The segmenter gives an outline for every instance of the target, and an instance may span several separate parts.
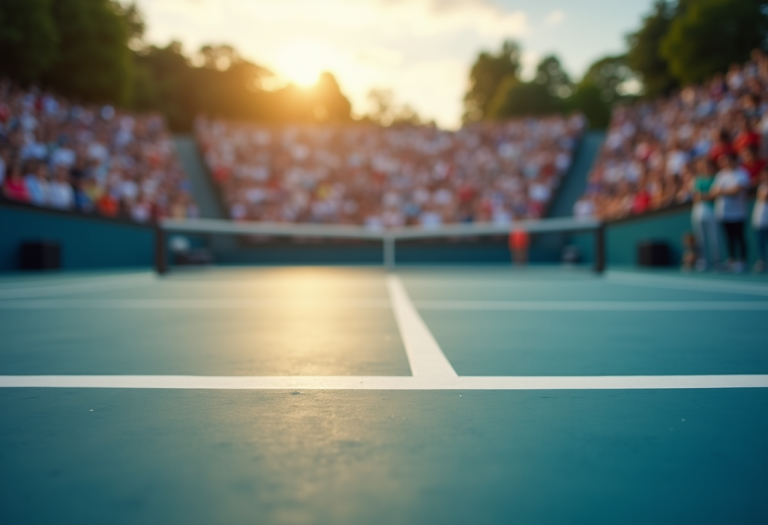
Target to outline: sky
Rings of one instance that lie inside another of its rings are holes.
[[[423,118],[435,120],[442,127],[455,128],[460,125],[463,95],[467,89],[469,69],[480,50],[497,51],[506,37],[518,41],[523,49],[523,75],[530,78],[538,60],[549,54],[557,54],[572,77],[578,79],[592,62],[603,56],[622,52],[625,48],[625,35],[638,27],[642,18],[651,8],[652,0],[138,0],[147,24],[146,38],[151,44],[164,45],[173,40],[181,41],[186,53],[192,53],[205,44],[229,44],[238,50],[242,56],[274,72],[278,81],[311,85],[322,71],[331,71],[352,103],[354,113],[361,115],[369,110],[367,95],[372,88],[392,90],[396,103],[411,105]]]

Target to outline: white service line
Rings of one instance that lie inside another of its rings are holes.
[[[358,309],[391,309],[391,302],[387,299],[353,299],[349,300],[341,299],[306,301],[285,299],[279,300],[262,300],[229,298],[213,299],[78,299],[68,299],[0,300],[0,309],[106,309],[153,310],[157,309],[170,310],[242,309],[268,309],[272,310],[299,309],[351,308]]]
[[[643,311],[768,311],[768,302],[760,301],[466,301],[422,300],[414,302],[417,308],[424,310],[495,311]]]
[[[394,314],[407,355],[412,375],[417,377],[441,379],[458,377],[456,373],[432,334],[415,308],[398,276],[391,274],[387,276],[387,285]]]
[[[149,272],[122,276],[92,277],[63,282],[52,281],[32,286],[7,287],[0,290],[0,299],[19,299],[62,295],[128,288],[155,283],[157,278],[155,274]]]
[[[702,375],[680,376],[576,376],[458,377],[360,376],[148,376],[111,375],[31,376],[0,376],[0,388],[109,388],[132,389],[211,389],[234,390],[632,390],[667,389],[768,388],[768,375]]]
[[[605,280],[612,284],[649,287],[667,289],[677,289],[753,295],[768,296],[768,285],[757,282],[735,282],[720,280],[712,280],[670,276],[627,273],[616,271],[607,271]]]

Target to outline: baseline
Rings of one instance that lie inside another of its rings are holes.
[[[529,311],[768,311],[768,302],[756,301],[606,301],[474,301],[452,300],[419,300],[414,303],[421,310],[432,310]]]
[[[35,376],[31,375],[0,376],[0,388],[106,388],[129,389],[214,389],[237,390],[584,390],[691,389],[752,388],[768,388],[768,375],[702,375],[680,376],[543,376],[473,377],[463,376],[449,377],[367,376],[213,376],[63,375]]]

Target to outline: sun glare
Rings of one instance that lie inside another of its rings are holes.
[[[278,68],[282,75],[289,81],[304,87],[309,87],[315,84],[322,72],[330,68],[330,51],[323,46],[313,42],[301,41],[289,45],[280,53],[278,61]]]

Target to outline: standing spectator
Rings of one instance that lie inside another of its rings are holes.
[[[746,192],[749,186],[749,178],[747,173],[738,166],[735,154],[721,156],[719,163],[722,169],[717,173],[711,189],[711,194],[715,199],[715,213],[718,220],[722,223],[726,234],[730,268],[735,272],[739,273],[744,270],[747,257],[747,248],[744,233],[744,225],[746,217]]]
[[[697,269],[705,269],[708,265],[713,266],[718,265],[720,252],[715,217],[712,200],[710,194],[715,178],[715,167],[711,160],[702,157],[697,163],[697,174],[692,183],[691,191],[694,203],[692,210],[692,225],[700,257],[696,264]]]
[[[759,175],[766,163],[764,159],[759,158],[757,152],[758,151],[756,146],[751,146],[741,150],[740,158],[741,156],[742,166],[749,176],[751,186],[757,186]]]
[[[758,258],[754,267],[754,271],[758,273],[764,272],[766,268],[767,255],[768,249],[768,168],[763,168],[760,175],[756,201],[753,211],[752,220],[752,224],[756,234]]]
[[[718,164],[721,156],[727,156],[733,153],[733,149],[728,131],[725,128],[718,130],[715,136],[715,141],[712,145],[709,151],[709,157]]]

